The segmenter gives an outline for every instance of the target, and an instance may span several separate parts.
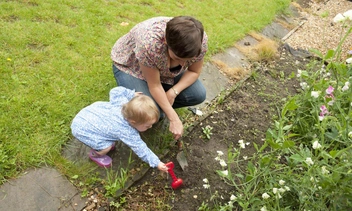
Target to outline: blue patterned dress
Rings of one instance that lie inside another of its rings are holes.
[[[129,124],[127,120],[125,120],[121,112],[122,105],[130,101],[134,97],[135,91],[127,89],[123,87],[115,87],[110,92],[110,101],[106,102],[98,101],[82,109],[75,117],[72,122],[71,127],[72,133],[77,139],[93,149],[99,151],[107,148],[112,145],[116,141],[121,141],[132,149],[142,160],[146,162],[152,167],[157,167],[160,162],[159,158],[152,152],[141,138],[139,132]]]

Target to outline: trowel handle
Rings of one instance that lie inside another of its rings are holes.
[[[169,170],[174,168],[174,163],[173,162],[169,162],[165,164],[169,169]]]
[[[178,149],[181,150],[182,150],[183,147],[182,142],[181,140],[177,140]]]
[[[168,171],[171,176],[173,181],[176,181],[177,179],[176,175],[175,175],[173,170],[174,166],[173,162],[169,162],[165,164],[168,168]]]

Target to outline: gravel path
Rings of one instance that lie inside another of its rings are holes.
[[[341,23],[334,23],[333,20],[335,16],[339,13],[343,14],[345,12],[352,9],[352,1],[346,0],[316,0],[311,2],[309,8],[302,8],[297,5],[302,16],[302,21],[303,25],[285,41],[294,48],[298,48],[308,50],[312,48],[317,49],[325,54],[327,50],[336,48],[342,36],[344,36],[347,30],[351,27],[352,21],[346,24],[348,27],[343,28]],[[344,43],[342,50],[342,59],[346,59],[348,54],[346,53],[350,50],[352,50],[352,37],[351,33]]]

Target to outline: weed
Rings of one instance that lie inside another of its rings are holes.
[[[202,127],[203,134],[204,134],[207,139],[211,139],[210,138],[213,133],[212,134],[213,127],[212,127],[208,125],[206,127]]]
[[[251,78],[252,78],[255,82],[258,76],[259,75],[257,71],[252,71],[250,77]]]
[[[224,91],[220,92],[220,93],[217,98],[217,104],[223,104],[224,101],[226,97],[226,93]]]
[[[117,209],[121,207],[122,205],[126,203],[126,197],[120,197],[118,202],[111,201],[110,204],[111,207],[113,207]]]
[[[201,205],[198,209],[198,211],[209,211],[210,209],[208,206],[208,204],[204,202],[203,201]]]
[[[132,152],[131,150],[128,162],[128,165],[126,169],[122,168],[120,168],[117,172],[116,170],[115,174],[113,169],[107,169],[107,176],[108,178],[106,183],[104,186],[104,187],[106,190],[105,196],[107,196],[107,197],[115,195],[118,190],[123,188],[129,177],[128,166],[133,162],[131,158],[132,156]]]

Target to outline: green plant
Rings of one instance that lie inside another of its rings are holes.
[[[350,182],[352,178],[352,159],[350,155],[352,151],[352,89],[350,85],[352,81],[352,52],[348,52],[350,57],[345,61],[341,61],[341,46],[346,37],[351,34],[352,26],[348,25],[348,30],[335,50],[330,50],[325,54],[315,51],[323,60],[319,62],[314,61],[306,70],[298,70],[297,76],[301,82],[301,93],[293,97],[289,98],[279,113],[279,117],[275,120],[272,128],[268,129],[265,142],[261,147],[254,145],[256,153],[250,156],[241,156],[242,150],[247,146],[243,140],[239,140],[239,148],[229,148],[227,155],[227,163],[222,159],[223,153],[218,152],[217,158],[222,168],[216,171],[226,184],[234,187],[235,196],[234,200],[238,206],[245,210],[350,210],[352,206],[352,186]],[[344,25],[351,24],[352,16],[352,10],[348,10],[340,20]],[[229,203],[218,206],[216,210],[232,210],[234,203]]]
[[[213,133],[212,134],[213,127],[212,127],[208,125],[204,127],[202,127],[202,129],[203,133],[207,139],[211,139],[210,138]]]
[[[128,162],[128,165],[126,169],[122,168],[121,168],[115,172],[114,171],[113,169],[107,169],[107,181],[104,187],[106,190],[105,197],[114,196],[118,190],[124,188],[125,184],[128,180],[129,176],[128,168],[131,163],[133,162],[132,159],[132,152],[131,150]]]
[[[113,207],[117,209],[121,207],[122,205],[126,203],[126,197],[120,197],[118,202],[111,201],[110,204],[111,207]]]
[[[210,210],[207,203],[203,202],[202,203],[201,205],[198,209],[198,211],[209,211]]]
[[[99,183],[103,180],[100,178],[99,177],[99,173],[97,172],[94,174],[90,174],[90,172],[86,173],[89,174],[89,177],[80,176],[77,174],[74,175],[70,177],[70,179],[71,183],[75,184],[76,187],[80,188],[81,192],[81,197],[86,197],[88,196],[91,189],[94,186],[98,183]]]
[[[253,80],[257,81],[255,80],[257,79],[259,75],[257,71],[252,71],[250,75],[251,78],[253,78]]]

